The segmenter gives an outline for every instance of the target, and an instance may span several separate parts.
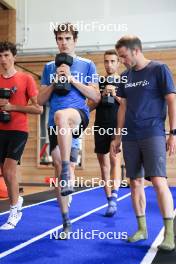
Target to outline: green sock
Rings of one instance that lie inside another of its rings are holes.
[[[174,234],[174,219],[172,218],[163,218],[164,222],[165,231],[164,232],[164,238],[162,242],[158,247],[158,248],[162,250],[171,251],[175,249]]]
[[[140,240],[143,240],[148,238],[147,229],[146,220],[146,216],[144,215],[140,216],[136,216],[138,225],[138,229],[136,233],[133,235],[129,237],[128,238],[128,242],[136,242]]]

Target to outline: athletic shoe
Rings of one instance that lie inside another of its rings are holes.
[[[22,216],[22,212],[18,212],[17,209],[18,208],[14,208],[10,210],[10,212],[7,222],[0,227],[0,230],[7,230],[14,229],[19,221],[20,221]]]
[[[59,235],[59,239],[61,240],[65,240],[70,239],[71,232],[72,228],[71,223],[70,221],[67,221],[67,223],[63,224],[63,230]]]
[[[72,185],[70,180],[66,181],[65,179],[64,184],[64,186],[61,186],[61,194],[62,196],[66,196],[72,194],[74,191],[74,189]]]
[[[115,215],[117,211],[117,207],[116,202],[112,201],[109,201],[108,204],[107,210],[105,214],[106,217],[111,217]]]
[[[21,220],[22,214],[21,210],[22,208],[23,201],[23,197],[19,196],[17,205],[14,208],[14,206],[10,208],[10,211],[8,219],[6,223],[1,226],[0,225],[0,230],[7,230],[14,229],[19,221]]]

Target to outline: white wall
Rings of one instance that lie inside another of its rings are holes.
[[[131,33],[140,36],[146,47],[172,46],[176,46],[176,0],[90,0],[33,0],[17,0],[17,43],[19,43],[22,51],[25,52],[54,52],[56,48],[55,41],[53,33],[50,29],[51,23],[54,24],[70,21],[75,23],[79,21],[79,25],[94,22],[97,26],[102,23],[106,26],[111,23],[117,25],[117,31],[102,31],[95,27],[92,32],[80,31],[78,45],[78,50],[85,52],[91,50],[103,50],[109,47],[113,47],[118,38],[123,35]]]

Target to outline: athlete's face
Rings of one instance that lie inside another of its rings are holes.
[[[76,42],[77,41],[73,39],[73,35],[69,32],[65,32],[61,33],[58,33],[57,36],[56,40],[60,53],[66,53],[71,55],[74,54],[75,50]]]
[[[127,68],[131,68],[136,66],[137,62],[136,59],[137,51],[136,49],[132,50],[123,46],[124,47],[120,47],[117,51],[119,57],[119,61]]]
[[[13,66],[14,66],[15,59],[15,55],[14,57],[10,50],[6,50],[8,51],[0,52],[0,65],[4,70],[8,70]]]
[[[106,71],[108,75],[111,75],[116,73],[118,68],[118,59],[117,55],[113,54],[111,55],[105,55],[104,58],[104,66]]]

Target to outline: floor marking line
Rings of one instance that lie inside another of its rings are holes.
[[[158,251],[158,250],[157,246],[161,243],[164,235],[164,227],[162,227],[160,231],[148,251],[140,263],[141,264],[151,264],[156,255]],[[176,208],[174,211],[174,219],[176,215]]]
[[[49,199],[38,203],[30,204],[32,205],[27,205],[21,208],[24,209],[29,208],[34,206],[43,204],[49,202],[56,200],[56,198],[51,198],[53,199]],[[71,195],[76,195],[84,192],[88,192],[88,191],[100,188],[103,188],[99,186],[98,187],[94,187],[89,189],[82,190],[74,193]],[[0,216],[5,214],[9,213],[9,210],[1,213],[0,212]]]

